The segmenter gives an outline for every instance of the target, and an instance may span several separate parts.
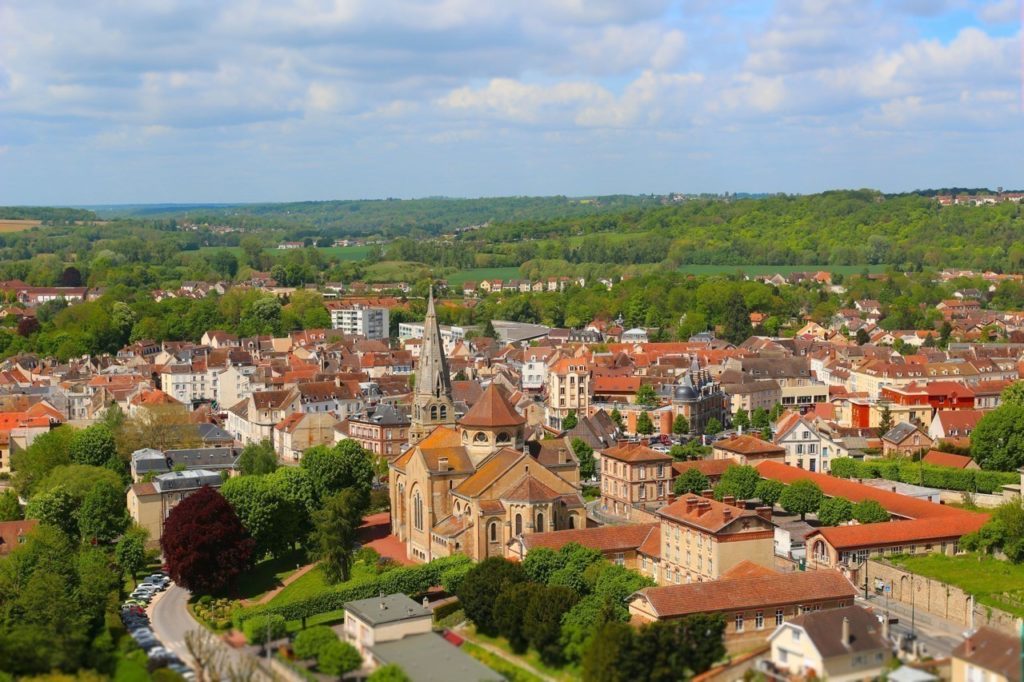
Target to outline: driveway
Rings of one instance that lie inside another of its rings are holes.
[[[176,585],[159,595],[149,607],[152,628],[156,636],[166,648],[172,651],[193,668],[195,664],[185,643],[186,634],[191,631],[203,631],[203,626],[194,619],[187,609],[190,592]],[[212,636],[211,640],[217,648],[222,660],[221,668],[232,668],[239,671],[249,669],[257,659],[244,650],[236,649],[229,646],[216,636]],[[273,679],[260,668],[254,668],[251,679],[269,681]]]

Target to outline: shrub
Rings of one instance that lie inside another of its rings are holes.
[[[1003,485],[1019,482],[1019,474],[1008,472],[980,470],[963,470],[936,466],[902,460],[887,460],[881,459],[858,461],[851,458],[838,458],[833,460],[830,466],[831,473],[835,476],[843,478],[880,478],[942,489],[970,492],[991,493],[999,492]]]
[[[253,644],[265,644],[270,641],[284,637],[287,633],[285,617],[277,614],[270,614],[253,618],[246,621],[243,631],[248,641]]]
[[[462,609],[461,603],[456,599],[440,605],[434,608],[433,615],[434,621],[437,622],[454,613]]]
[[[317,665],[320,671],[326,674],[340,676],[357,669],[362,666],[362,658],[358,651],[352,645],[345,642],[335,641],[323,647],[317,659]]]
[[[335,632],[328,626],[321,625],[311,627],[298,633],[295,638],[293,645],[293,650],[297,658],[302,659],[318,658],[325,647],[339,640]]]

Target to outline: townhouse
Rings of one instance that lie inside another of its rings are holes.
[[[628,519],[634,514],[634,507],[660,506],[666,501],[671,490],[671,482],[673,478],[672,459],[669,455],[655,451],[643,444],[621,442],[615,446],[602,450],[600,454],[601,492],[601,509],[609,514]]]

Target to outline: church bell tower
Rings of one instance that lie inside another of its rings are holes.
[[[410,445],[414,446],[438,426],[454,427],[456,422],[449,369],[436,316],[433,293],[431,288],[424,324],[424,329],[414,387],[411,422],[409,434]]]

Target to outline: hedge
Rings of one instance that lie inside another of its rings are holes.
[[[439,622],[448,616],[462,609],[461,603],[456,599],[436,607],[433,614],[433,618],[435,622]]]
[[[996,493],[1006,484],[1019,483],[1020,475],[1016,473],[965,469],[956,469],[913,462],[881,459],[860,461],[850,458],[836,458],[831,463],[831,474],[843,478],[878,478],[940,489],[984,493]]]
[[[392,569],[385,573],[359,580],[340,584],[313,597],[278,606],[272,603],[243,610],[236,613],[236,624],[241,628],[247,620],[257,616],[279,615],[290,621],[313,617],[319,614],[342,609],[346,602],[374,597],[382,594],[404,593],[411,596],[425,592],[433,586],[441,585],[450,590],[449,581],[460,579],[473,566],[473,562],[463,554],[436,559],[429,563]]]

